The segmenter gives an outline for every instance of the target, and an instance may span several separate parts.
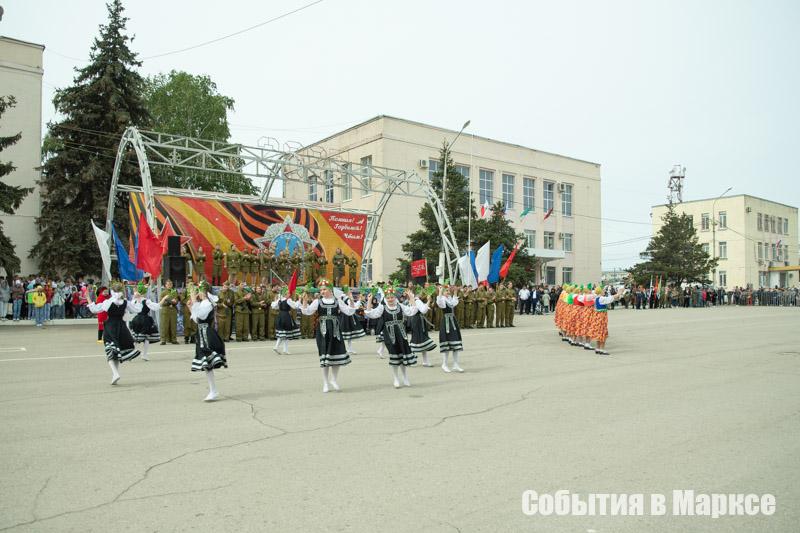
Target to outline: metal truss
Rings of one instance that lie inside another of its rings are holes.
[[[155,230],[154,194],[283,206],[293,208],[319,209],[367,215],[367,224],[362,261],[361,279],[366,279],[367,268],[382,215],[390,199],[395,195],[425,199],[431,204],[443,240],[448,275],[452,281],[459,252],[452,228],[443,206],[426,176],[406,171],[345,161],[319,147],[301,147],[285,143],[282,150],[274,139],[265,139],[264,146],[254,147],[149,131],[141,131],[134,127],[128,127],[121,138],[114,169],[109,196],[106,226],[110,232],[117,192],[143,192],[146,217],[149,225]],[[263,183],[259,195],[241,195],[193,189],[153,188],[150,173],[150,165],[248,177]],[[294,183],[307,187],[314,183],[325,195],[327,190],[370,191],[381,195],[374,210],[347,209],[321,202],[291,200],[283,198],[271,198],[270,194],[277,182],[281,183],[285,192],[287,184]],[[122,160],[129,145],[133,147],[137,157],[142,181],[142,187],[118,184]]]

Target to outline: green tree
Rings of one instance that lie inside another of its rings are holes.
[[[455,167],[445,144],[440,151],[438,170],[432,175],[431,184],[437,196],[442,199],[445,158],[447,153],[447,172],[446,195],[444,205],[458,245],[466,244],[469,224],[468,217],[470,213],[475,220],[475,209],[470,204],[469,182]],[[428,259],[430,280],[436,279],[433,266],[438,263],[439,254],[442,250],[442,243],[441,234],[431,206],[427,201],[419,211],[419,217],[422,228],[408,236],[407,241],[402,247],[405,257],[398,258],[398,270],[392,274],[392,278],[401,281],[408,281],[409,266],[414,253],[419,252],[423,258]]]
[[[516,285],[533,281],[535,276],[535,270],[537,263],[535,257],[527,254],[527,249],[524,245],[525,237],[523,233],[516,232],[510,221],[506,216],[504,202],[498,201],[491,208],[491,214],[488,218],[475,220],[472,224],[472,230],[471,235],[473,243],[473,250],[477,251],[478,247],[489,241],[493,252],[501,243],[504,247],[503,262],[507,259],[517,243],[523,243],[514,258],[505,281],[510,281]]]
[[[0,181],[0,212],[7,214],[13,214],[20,205],[22,201],[33,189],[9,185]],[[0,268],[4,269],[8,277],[18,273],[20,269],[20,262],[12,242],[3,232],[3,224],[0,220]],[[21,132],[11,136],[0,136],[0,152],[19,141],[21,137]],[[16,99],[12,96],[0,97],[0,118],[8,109],[16,106]],[[12,162],[0,162],[0,179],[17,169]]]
[[[693,282],[710,283],[709,274],[717,265],[717,259],[712,259],[699,242],[691,217],[683,213],[677,215],[674,207],[671,203],[662,219],[663,223],[659,231],[650,241],[645,251],[641,255],[644,260],[628,270],[637,284],[649,284],[652,277],[659,276],[668,283]]]
[[[136,70],[141,64],[128,46],[132,39],[125,34],[126,19],[121,0],[112,0],[107,6],[109,17],[107,24],[101,26],[91,48],[89,65],[78,69],[72,86],[57,90],[53,100],[57,112],[63,119],[59,122],[50,124],[43,148],[42,213],[37,222],[40,238],[30,255],[39,259],[42,271],[50,274],[58,272],[91,273],[99,271],[100,257],[89,220],[101,221],[106,219],[107,202],[117,149],[121,135],[128,126],[147,127],[149,116],[142,97],[143,80]],[[134,155],[129,151],[121,170],[120,183],[127,184],[141,183]],[[114,220],[121,234],[127,233],[127,194],[119,194]]]
[[[234,109],[234,100],[219,93],[216,84],[207,76],[172,70],[169,74],[159,74],[145,79],[144,94],[147,108],[152,118],[151,126],[154,130],[217,142],[228,142],[230,137],[227,113]],[[215,168],[231,172],[211,172],[151,165],[151,174],[155,184],[180,188],[243,194],[257,194],[257,189],[250,179],[243,175],[211,161]]]

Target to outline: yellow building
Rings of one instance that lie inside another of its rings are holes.
[[[38,265],[28,257],[29,252],[38,239],[35,220],[40,214],[41,208],[39,189],[36,183],[40,179],[41,147],[43,52],[45,46],[0,36],[0,96],[15,96],[17,102],[16,107],[7,110],[0,120],[0,136],[14,135],[21,132],[21,139],[15,144],[0,152],[0,161],[14,163],[15,171],[3,177],[3,181],[9,185],[34,188],[13,215],[0,214],[4,233],[14,243],[17,255],[21,261],[21,274],[33,274],[38,272]]]
[[[541,259],[542,269],[531,276],[538,282],[555,283],[599,280],[601,271],[600,242],[600,164],[593,163],[470,134],[464,132],[451,148],[451,156],[459,171],[469,179],[475,207],[502,199],[509,208],[508,216],[516,228],[527,236],[528,252]],[[431,175],[436,171],[443,142],[452,142],[458,132],[417,122],[381,115],[321,140],[303,149],[335,156],[351,163],[404,170]],[[397,258],[404,256],[401,247],[409,234],[420,229],[418,215],[423,199],[397,196],[391,199],[382,218],[368,271],[373,281],[386,280],[398,267]],[[329,187],[315,179],[307,184],[287,181],[284,195],[286,199],[320,201],[323,208],[375,209],[380,196],[370,191],[348,187]],[[520,213],[529,206],[532,211],[520,221]],[[439,258],[427,258],[432,269]],[[544,221],[545,215],[552,207],[552,214]],[[468,245],[460,242],[461,253]]]
[[[739,287],[788,287],[798,284],[798,271],[786,267],[798,266],[798,208],[748,195],[738,195],[684,202],[676,205],[676,213],[684,213],[692,217],[701,244],[710,255],[720,260],[715,272],[709,274],[715,285],[728,288]],[[662,218],[667,209],[666,204],[652,207],[653,234],[657,233],[662,225]]]

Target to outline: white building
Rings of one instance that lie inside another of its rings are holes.
[[[535,280],[552,284],[573,281],[598,281],[601,273],[600,240],[600,164],[585,161],[474,135],[465,132],[451,148],[451,156],[459,171],[469,179],[475,206],[502,200],[509,207],[508,216],[516,228],[527,236],[529,252],[541,260],[542,268]],[[349,162],[432,174],[437,171],[443,141],[451,142],[457,135],[456,131],[407,120],[381,115],[312,144],[306,150],[318,149]],[[401,247],[409,234],[419,229],[418,212],[422,205],[422,199],[397,196],[390,201],[379,226],[369,269],[373,280],[386,280],[398,267],[397,258],[404,256]],[[369,191],[325,187],[316,179],[307,185],[291,182],[287,183],[284,193],[287,199],[320,201],[328,208],[374,209],[379,197]],[[520,213],[529,207],[532,211],[520,221]],[[545,215],[552,207],[552,214],[544,221]],[[427,258],[434,265],[438,258]],[[459,243],[464,250],[468,243]]]
[[[0,135],[7,136],[22,132],[21,140],[0,152],[0,160],[13,163],[17,170],[2,178],[5,184],[34,188],[13,215],[0,214],[4,233],[14,243],[17,255],[21,261],[21,274],[31,274],[39,272],[37,264],[27,256],[39,237],[34,220],[40,215],[41,207],[39,188],[36,182],[40,179],[41,147],[43,52],[45,46],[0,36],[0,96],[15,96],[17,102],[16,107],[7,110],[0,120]]]

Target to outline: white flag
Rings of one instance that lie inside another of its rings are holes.
[[[478,283],[485,281],[488,277],[490,269],[490,242],[487,241],[477,252],[475,263],[478,276]]]
[[[458,260],[458,265],[461,278],[463,284],[471,286],[473,289],[478,287],[476,279],[470,263],[470,258],[467,253]]]
[[[111,279],[110,266],[111,268],[111,255],[109,245],[111,237],[109,233],[99,228],[91,221],[94,232],[102,259],[104,272],[109,280]]]

